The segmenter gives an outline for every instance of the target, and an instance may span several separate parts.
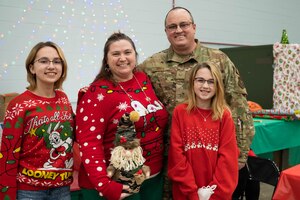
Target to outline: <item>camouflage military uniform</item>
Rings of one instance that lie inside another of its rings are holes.
[[[236,127],[236,135],[239,148],[241,152],[239,159],[239,162],[245,163],[246,161],[249,149],[254,133],[254,129],[252,117],[249,111],[246,97],[247,93],[238,71],[228,57],[222,52],[220,50],[208,48],[203,46],[196,39],[197,46],[191,55],[184,56],[180,56],[175,53],[171,47],[167,49],[155,54],[144,61],[144,62],[138,66],[150,76],[150,77],[156,93],[159,98],[167,108],[167,109],[171,117],[174,108],[177,104],[182,102],[185,98],[185,92],[187,88],[188,79],[190,70],[198,63],[208,61],[217,63],[221,70],[225,89],[225,97],[227,102],[231,108],[233,117]]]

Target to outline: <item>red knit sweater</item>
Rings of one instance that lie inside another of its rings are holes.
[[[122,185],[114,181],[107,177],[106,168],[109,162],[117,128],[118,121],[125,112],[130,112],[134,110],[138,111],[141,117],[139,121],[134,124],[137,132],[137,136],[140,140],[143,151],[143,155],[146,160],[145,164],[149,166],[151,170],[151,174],[155,174],[161,171],[163,160],[163,132],[167,123],[168,117],[166,109],[157,98],[148,77],[143,72],[135,72],[135,78],[128,81],[120,83],[125,91],[118,85],[114,86],[112,82],[105,80],[100,80],[92,84],[87,92],[82,96],[79,92],[79,100],[76,113],[76,138],[80,146],[82,165],[79,172],[79,183],[80,187],[90,189],[95,189],[102,195],[108,199],[112,200],[119,199],[122,189]],[[150,102],[146,100],[146,96],[151,98]],[[141,91],[144,89],[145,94]]]
[[[73,153],[72,155],[74,117],[71,105],[67,97],[64,92],[57,90],[55,98],[46,98],[40,97],[28,91],[26,91],[12,100],[8,106],[5,116],[0,158],[0,199],[4,199],[5,196],[11,199],[16,199],[16,193],[17,189],[26,190],[45,190],[51,188],[69,185],[72,181]]]
[[[236,140],[234,124],[230,113],[225,111],[221,120],[213,121],[210,115],[205,122],[203,117],[208,115],[212,111],[199,109],[203,115],[201,116],[198,111],[192,111],[189,115],[186,110],[186,104],[180,104],[174,109],[172,121],[170,147],[168,156],[168,175],[173,182],[172,189],[174,200],[198,200],[197,189],[205,186],[218,185],[210,199],[213,200],[229,200],[238,182],[238,150]]]

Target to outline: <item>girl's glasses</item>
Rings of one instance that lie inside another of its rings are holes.
[[[201,86],[205,84],[206,82],[209,87],[215,86],[214,85],[214,79],[209,79],[207,80],[200,77],[196,77],[194,80],[195,82]]]
[[[53,59],[52,61],[47,58],[41,58],[39,59],[34,61],[33,63],[37,62],[42,65],[50,65],[51,62],[53,65],[62,65],[63,61],[62,59],[58,58]]]

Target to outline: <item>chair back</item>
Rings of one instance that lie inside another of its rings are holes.
[[[250,179],[255,180],[268,184],[272,185],[276,187],[280,174],[279,168],[277,166],[275,162],[269,159],[253,156],[248,156],[248,159],[246,165],[248,169]]]

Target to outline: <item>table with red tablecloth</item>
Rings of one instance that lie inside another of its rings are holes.
[[[275,200],[299,200],[300,198],[300,164],[282,171],[280,177],[279,181],[276,188],[274,195],[272,199]]]

